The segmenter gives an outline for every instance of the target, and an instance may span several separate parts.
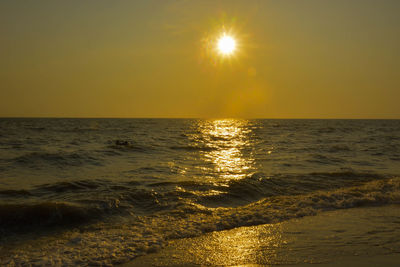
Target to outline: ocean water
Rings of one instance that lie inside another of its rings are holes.
[[[19,119],[0,119],[0,265],[46,264],[75,265],[101,264],[105,265],[127,262],[138,256],[156,251],[164,246],[168,240],[199,236],[207,232],[231,229],[238,227],[280,222],[295,218],[314,215],[324,211],[366,206],[379,206],[400,203],[400,120],[251,120],[229,119],[219,120],[177,119]]]

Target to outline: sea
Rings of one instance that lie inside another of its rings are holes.
[[[324,212],[363,207],[379,207],[400,203],[400,120],[246,119],[110,119],[0,118],[0,266],[39,265],[112,265],[128,262],[139,256],[159,251],[171,240],[200,236],[210,232],[227,230],[247,226],[281,223],[292,219],[320,214]]]

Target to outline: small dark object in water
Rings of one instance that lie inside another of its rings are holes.
[[[132,144],[128,141],[118,140],[117,140],[115,141],[115,145],[122,146],[128,146]]]

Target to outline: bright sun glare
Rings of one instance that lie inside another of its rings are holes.
[[[231,36],[224,34],[218,41],[218,51],[223,55],[228,55],[232,54],[235,50],[236,46],[236,42],[234,38]]]

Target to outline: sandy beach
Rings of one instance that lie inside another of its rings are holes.
[[[122,266],[195,266],[214,265],[243,266],[288,265],[302,266],[314,264],[318,266],[398,266],[400,259],[400,205],[378,207],[358,208],[325,212],[317,215],[298,219],[294,219],[281,223],[237,228],[230,230],[210,233],[196,238],[189,238],[170,241],[165,248],[156,253],[140,257]]]

